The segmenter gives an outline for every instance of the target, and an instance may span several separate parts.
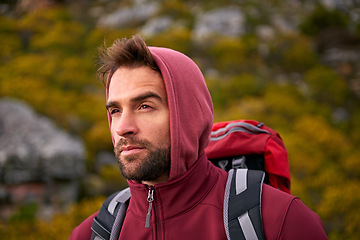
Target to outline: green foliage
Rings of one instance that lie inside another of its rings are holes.
[[[312,116],[304,116],[297,119],[294,125],[292,137],[288,137],[286,143],[290,156],[291,162],[292,178],[296,185],[293,185],[293,194],[301,196],[308,206],[320,214],[330,238],[336,239],[340,238],[353,239],[351,235],[358,231],[359,223],[357,220],[358,216],[352,213],[359,207],[356,192],[360,186],[359,179],[359,168],[355,166],[360,165],[359,153],[355,143],[351,143],[343,133],[330,125],[324,118]]]
[[[214,105],[216,109],[221,108],[225,108],[238,101],[238,100],[247,96],[260,96],[265,89],[266,85],[264,81],[253,75],[249,73],[242,73],[244,74],[235,75],[231,77],[227,78],[219,79],[208,79],[207,83]]]
[[[327,67],[322,66],[318,66],[306,72],[304,78],[305,82],[309,85],[309,97],[314,100],[318,103],[333,106],[340,106],[345,103],[345,101],[349,92],[348,87],[344,79],[333,70]]]
[[[168,0],[163,2],[161,9],[159,12],[159,15],[167,15],[173,17],[171,18],[180,19],[191,19],[192,17],[191,11],[190,13],[191,8],[185,1],[175,0]]]
[[[118,163],[113,163],[115,164],[107,165],[104,166],[100,169],[99,174],[100,178],[102,179],[105,186],[106,187],[103,187],[105,191],[103,192],[108,192],[109,194],[113,193],[113,189],[123,189],[127,187],[128,185],[125,178],[120,174]]]
[[[348,154],[348,144],[344,135],[340,132],[336,130],[330,125],[321,117],[308,116],[304,116],[297,119],[293,127],[293,130],[297,137],[294,141],[295,147],[294,151],[299,152],[299,155],[294,156],[294,168],[300,171],[306,171],[303,176],[307,178],[309,176],[318,176],[327,166],[331,166],[334,164],[340,164],[340,160]],[[311,164],[306,167],[304,166],[298,166],[295,164]],[[305,161],[305,159],[309,159],[309,161]]]
[[[314,49],[314,44],[310,39],[300,35],[286,34],[276,38],[268,42],[269,53],[267,57],[267,65],[271,66],[273,70],[278,71],[282,73],[287,72],[296,72],[302,74],[312,67],[319,65],[318,56]]]
[[[258,97],[244,97],[244,98],[238,101],[233,101],[230,105],[225,108],[215,108],[215,117],[214,115],[215,122],[232,120],[233,119],[263,119],[258,116],[260,116],[262,112],[264,112],[266,107],[264,102]]]
[[[283,66],[285,70],[292,72],[303,72],[308,69],[318,64],[317,57],[317,56],[312,48],[311,50],[310,42],[304,39],[300,39],[298,40],[290,43],[290,44],[284,52],[282,52],[282,57],[281,66]]]
[[[155,46],[171,48],[175,50],[179,51],[185,54],[189,54],[192,46],[191,45],[191,33],[188,28],[174,26],[176,27],[172,27],[166,31],[152,37],[149,37],[147,40],[148,45],[153,46]],[[173,40],[176,39],[176,41]]]
[[[12,224],[19,223],[30,223],[36,219],[36,213],[38,209],[38,207],[36,203],[32,202],[25,205],[20,206],[17,212],[8,219],[8,223]]]
[[[1,34],[0,43],[0,57],[1,55],[0,62],[1,64],[5,61],[20,53],[21,51],[22,43],[17,30],[17,22],[13,19],[7,18],[3,16],[0,16],[0,36]]]
[[[234,75],[246,71],[252,70],[259,66],[262,62],[261,58],[256,52],[257,40],[252,36],[247,36],[241,39],[225,37],[221,37],[215,38],[213,43],[209,43],[206,45],[213,44],[209,46],[203,46],[206,48],[205,53],[207,54],[207,58],[213,62],[213,66],[212,67],[224,73]]]
[[[59,240],[68,239],[73,229],[89,216],[98,211],[102,203],[106,199],[102,196],[91,199],[84,200],[76,205],[71,206],[64,212],[55,214],[50,220],[40,219],[34,219],[36,206],[32,204],[23,208],[13,217],[11,221],[6,224],[0,224],[0,234],[2,239],[15,240],[24,238],[32,240],[39,239],[50,239]]]
[[[200,5],[206,9],[212,9],[217,7],[221,7],[229,4],[233,2],[230,0],[199,0],[195,2],[190,0],[182,0],[185,2],[192,4],[197,3],[195,4]]]
[[[88,49],[92,48],[96,50],[98,48],[104,46],[108,47],[113,44],[114,41],[120,38],[128,38],[138,33],[136,30],[131,28],[110,30],[103,28],[96,28],[89,32],[88,40],[87,38],[86,41],[88,43]]]
[[[359,225],[360,217],[358,213],[359,212],[354,209],[358,209],[360,200],[359,196],[357,193],[360,189],[360,184],[358,180],[350,180],[345,184],[338,184],[330,185],[326,190],[323,196],[323,200],[318,212],[322,217],[325,223],[325,226],[330,234],[329,235],[329,239],[357,239],[359,232]]]
[[[321,32],[326,30],[333,29],[339,29],[346,28],[350,20],[348,15],[336,9],[330,10],[319,4],[310,14],[305,20],[304,22],[300,24],[299,28],[303,33],[311,36],[315,36]]]
[[[43,51],[52,52],[58,54],[69,54],[73,53],[83,46],[81,40],[83,39],[85,32],[85,27],[81,24],[73,20],[67,11],[61,8],[54,8],[49,10],[35,11],[33,13],[25,15],[19,21],[19,31],[26,34],[27,41],[29,41],[28,48],[32,51]]]
[[[303,114],[305,105],[304,104],[303,99],[296,86],[290,84],[286,84],[282,85],[270,84],[266,90],[263,100],[266,106],[266,110],[263,113],[267,115],[263,115],[259,118],[266,119],[274,128],[283,126],[290,127],[294,120],[298,118]]]

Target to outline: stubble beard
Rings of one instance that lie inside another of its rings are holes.
[[[158,147],[145,140],[140,140],[136,138],[127,138],[125,139],[120,139],[114,149],[114,152],[118,160],[121,174],[128,180],[134,180],[139,182],[146,181],[154,181],[165,174],[168,174],[170,170],[170,147]],[[147,150],[145,157],[143,154],[138,154],[127,156],[121,156],[120,152],[120,148],[125,145],[130,145],[128,144],[138,146]]]

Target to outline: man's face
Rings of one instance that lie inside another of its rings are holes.
[[[115,147],[114,151],[118,159],[121,171],[125,178],[142,182],[152,185],[158,182],[163,182],[167,181],[170,167],[170,133],[169,112],[165,87],[161,75],[148,67],[143,67],[131,68],[121,67],[113,74],[109,87],[108,99],[106,106],[112,118],[111,131],[112,136],[115,142]]]

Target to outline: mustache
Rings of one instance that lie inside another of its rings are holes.
[[[142,140],[136,137],[130,137],[128,138],[123,138],[119,139],[119,140],[116,145],[114,149],[115,155],[120,154],[120,151],[121,147],[129,145],[134,145],[143,148],[149,148],[153,145],[148,141],[146,140]]]

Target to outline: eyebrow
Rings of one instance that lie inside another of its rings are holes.
[[[134,103],[139,102],[140,102],[149,98],[153,98],[157,99],[161,102],[163,102],[163,99],[157,94],[153,92],[146,92],[133,98],[130,101]],[[105,104],[106,109],[108,109],[110,108],[118,105],[116,101],[111,101]]]
[[[163,99],[157,94],[153,92],[149,92],[151,91],[147,92],[131,99],[131,102],[139,102],[149,98],[153,98],[159,100],[161,102],[163,102]]]

